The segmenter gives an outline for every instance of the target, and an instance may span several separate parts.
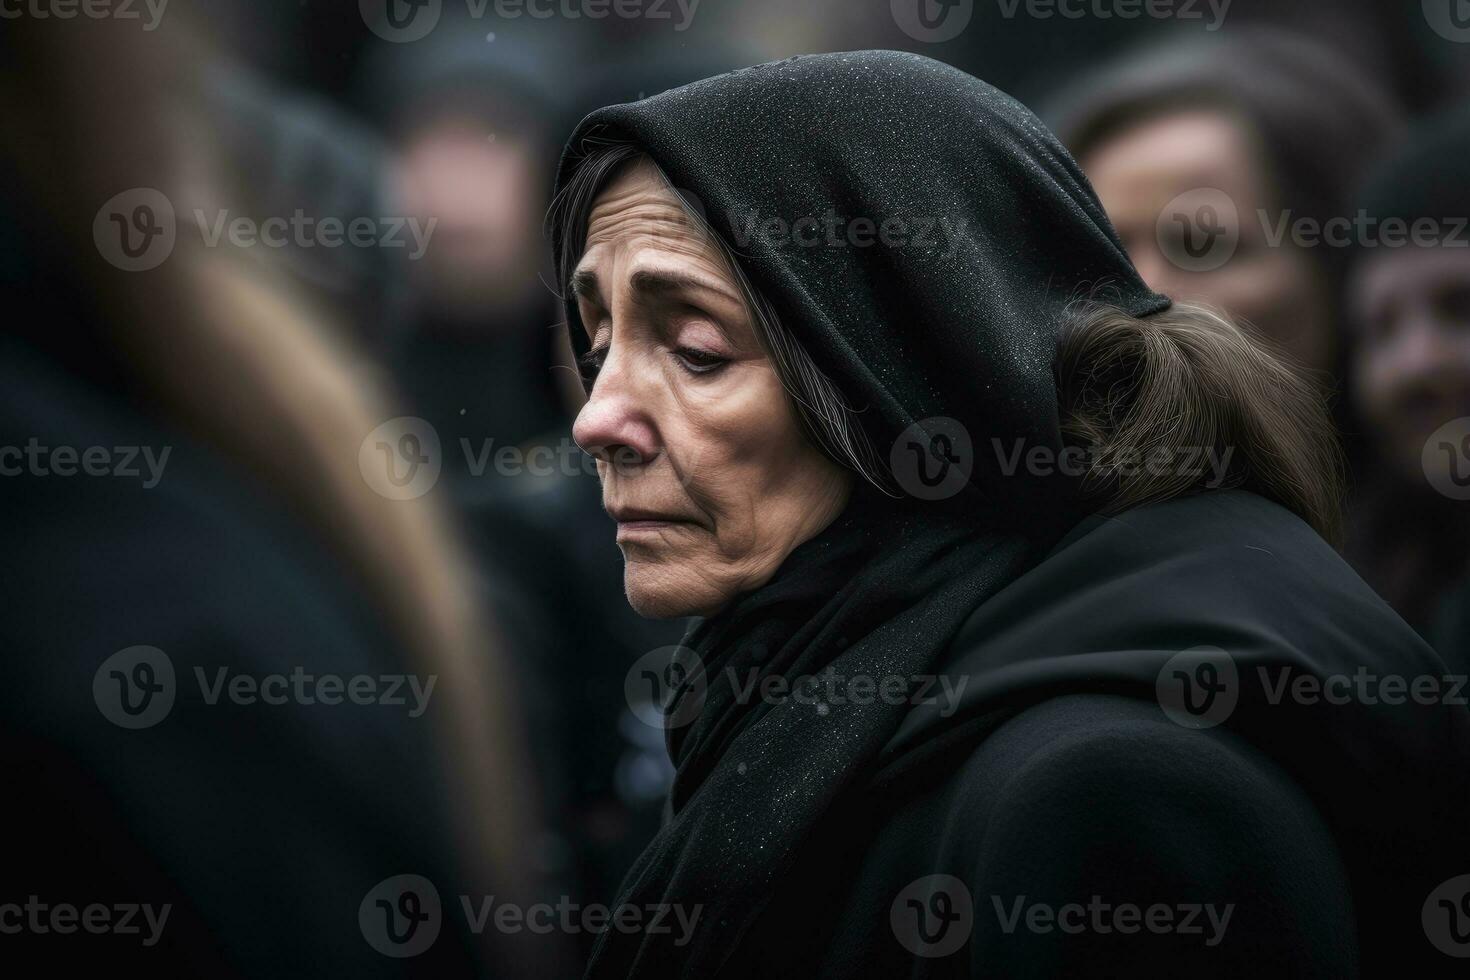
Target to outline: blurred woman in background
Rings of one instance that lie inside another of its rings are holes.
[[[1388,98],[1332,51],[1297,35],[1265,29],[1235,29],[1217,36],[1154,44],[1087,73],[1070,84],[1046,115],[1063,141],[1078,159],[1146,282],[1178,299],[1210,304],[1230,313],[1335,394],[1344,376],[1338,289],[1349,248],[1304,245],[1291,232],[1293,222],[1326,220],[1343,214],[1362,171],[1396,128],[1396,113]]]
[[[6,26],[3,89],[9,135],[5,203],[19,242],[6,253],[7,323],[0,418],[7,444],[171,446],[168,468],[153,487],[114,479],[23,475],[0,484],[15,526],[5,584],[12,610],[5,629],[13,683],[5,684],[6,786],[17,806],[10,831],[26,843],[7,870],[5,900],[159,902],[174,908],[158,942],[146,948],[117,936],[25,937],[54,967],[138,964],[154,975],[472,975],[557,962],[552,941],[536,935],[537,950],[469,928],[456,897],[492,894],[512,903],[538,895],[533,864],[539,825],[509,663],[483,610],[482,584],[436,497],[391,501],[371,487],[359,455],[387,404],[355,343],[358,329],[291,272],[288,256],[206,244],[194,233],[192,208],[214,213],[238,207],[241,173],[197,96],[211,49],[112,20],[60,25],[25,20]],[[411,676],[434,690],[417,719],[400,707],[296,700],[268,707],[206,697],[194,678],[226,675]],[[159,648],[173,666],[177,699],[167,717],[138,732],[110,725],[93,703],[92,675],[112,652],[139,644]],[[130,242],[108,243],[108,230],[152,235],[175,217],[142,206],[120,207],[115,229],[96,208],[126,188],[144,188],[171,200],[177,215],[172,253],[148,271],[121,271]],[[410,961],[382,947],[420,928],[431,943]],[[418,884],[374,892],[409,873],[438,887],[439,914]]]

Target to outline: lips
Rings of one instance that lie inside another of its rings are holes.
[[[646,533],[654,533],[684,526],[693,526],[698,522],[679,514],[649,509],[628,507],[614,507],[607,510],[617,523],[619,539]]]
[[[654,510],[628,507],[610,507],[607,512],[619,523],[648,522],[675,522],[687,520],[674,514]]]

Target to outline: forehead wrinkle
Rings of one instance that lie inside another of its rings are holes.
[[[691,305],[711,307],[715,326],[737,348],[747,347],[744,335],[750,331],[749,312],[723,254],[687,212],[682,201],[655,176],[635,172],[611,183],[596,199],[589,215],[584,254],[568,284],[572,294],[607,307],[614,299],[607,293],[627,284],[632,300],[640,305],[686,301]],[[617,284],[606,278],[616,270]]]

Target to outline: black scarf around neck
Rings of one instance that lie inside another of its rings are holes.
[[[1053,136],[1021,104],[965,73],[918,55],[876,51],[801,57],[742,70],[594,113],[580,123],[563,156],[558,185],[564,186],[592,142],[624,139],[646,151],[734,250],[756,289],[860,413],[867,435],[896,472],[904,444],[927,445],[937,461],[962,466],[967,479],[953,496],[929,501],[921,488],[895,501],[861,488],[836,522],[794,551],[770,581],[692,628],[681,653],[684,681],[667,708],[676,774],[669,821],[626,877],[619,903],[675,903],[700,917],[692,938],[608,929],[596,945],[588,976],[715,976],[820,820],[874,775],[877,755],[908,712],[907,686],[937,663],[966,616],[1043,554],[1082,514],[1071,482],[1018,456],[1038,449],[1054,458],[1063,448],[1052,360],[1067,305],[1093,297],[1143,317],[1170,304],[1143,285],[1081,172]],[[863,237],[809,244],[831,216]],[[574,302],[566,308],[573,346],[583,354],[587,343]],[[777,677],[790,696],[763,697],[757,685]]]

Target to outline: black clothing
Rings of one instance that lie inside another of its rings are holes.
[[[794,848],[849,780],[858,778],[901,718],[901,705],[824,701],[822,712],[752,705],[729,679],[749,672],[788,677],[828,668],[848,676],[910,678],[928,669],[968,613],[1013,578],[1079,516],[1071,484],[1007,473],[1000,454],[963,447],[970,433],[1060,454],[1063,448],[1052,359],[1065,308],[1082,297],[1099,296],[1138,316],[1170,305],[1140,281],[1084,177],[1063,148],[1026,108],[983,82],[935,61],[890,51],[799,57],[741,70],[592,114],[580,124],[565,153],[558,186],[566,186],[586,145],[620,137],[644,148],[700,207],[796,338],[861,410],[859,417],[880,453],[903,437],[947,474],[952,464],[964,475],[951,498],[915,508],[860,494],[842,519],[790,556],[775,579],[690,633],[691,676],[705,702],[693,727],[671,729],[674,816],[626,879],[624,901],[706,905],[707,922],[685,946],[655,935],[603,934],[593,961],[593,974],[704,972],[719,965]],[[845,228],[845,237],[812,248],[803,236],[816,223]],[[589,346],[574,302],[567,303],[568,321],[579,354]],[[886,229],[880,242],[851,236],[866,227]],[[773,222],[792,236],[751,234]]]
[[[1434,888],[1468,869],[1465,825],[1470,718],[1463,706],[1370,703],[1386,686],[1342,705],[1327,702],[1349,688],[1329,681],[1312,704],[1289,693],[1300,677],[1445,678],[1444,665],[1299,518],[1251,493],[1223,492],[1172,501],[1081,524],[1048,557],[975,611],[937,669],[957,697],[937,683],[908,714],[867,779],[838,799],[799,847],[756,922],[737,943],[724,971],[731,976],[1272,977],[1448,976],[1459,964],[1428,944],[1420,913]],[[1214,646],[1236,670],[1233,707],[1219,726],[1193,730],[1167,715],[1157,687],[1176,653]],[[1108,907],[1074,934],[1055,921],[1030,930],[1015,910],[1094,902]],[[1175,928],[1153,933],[1107,910],[1167,906]],[[963,893],[970,909],[950,925],[969,939],[947,954],[938,918],[916,918],[959,906]],[[915,899],[909,885],[941,873],[959,879]]]
[[[237,704],[218,684],[221,677],[366,676],[412,673],[376,611],[308,529],[259,492],[250,474],[183,434],[140,414],[118,389],[100,388],[11,337],[0,343],[0,447],[105,447],[118,467],[140,475],[39,475],[8,452],[0,496],[8,521],[4,585],[9,679],[0,692],[9,837],[0,903],[20,903],[172,906],[154,944],[140,915],[133,935],[25,932],[4,936],[9,963],[37,954],[56,972],[128,971],[151,976],[470,976],[487,969],[454,901],[462,893],[431,709],[415,719],[404,706],[288,702]],[[444,930],[426,952],[412,959],[389,958],[371,947],[358,923],[359,904],[380,881],[403,872],[424,875],[441,890]],[[94,701],[94,679],[110,654],[137,645],[157,647],[173,665],[175,700],[165,719],[138,731],[115,726]],[[135,447],[146,447],[162,465],[153,471]]]
[[[565,188],[585,150],[619,138],[644,148],[734,250],[757,290],[853,405],[880,456],[908,441],[965,476],[952,496],[926,500],[922,487],[895,501],[861,488],[834,524],[793,551],[770,581],[693,627],[675,664],[678,687],[667,708],[676,774],[668,822],[624,882],[622,902],[700,914],[689,933],[609,930],[598,941],[589,976],[830,975],[1072,975],[1117,963],[1136,973],[1229,975],[1286,961],[1302,972],[1335,976],[1428,952],[1419,909],[1437,884],[1462,872],[1468,716],[1463,707],[1298,707],[1259,678],[1257,668],[1334,676],[1361,668],[1413,677],[1443,675],[1443,665],[1295,516],[1244,492],[1184,499],[1125,514],[1093,530],[1075,482],[1033,467],[1006,471],[1001,447],[1062,450],[1053,360],[1067,304],[1091,295],[1144,317],[1169,305],[1139,280],[1083,176],[1053,137],[1019,104],[967,75],[912,54],[860,52],[798,58],[732,73],[588,116],[567,147],[558,184]],[[1103,893],[1110,902],[1225,902],[1236,930],[1200,952],[1191,933],[1121,937],[996,930],[982,901],[991,894],[1060,903]],[[955,232],[944,244],[802,240],[825,217],[908,223],[946,216]],[[955,875],[977,899],[969,952],[939,957],[930,941],[958,906],[915,879],[938,872]],[[968,687],[952,717],[909,702],[939,672]],[[1203,692],[1202,709],[1239,703],[1222,726],[1204,731],[1191,709]],[[908,937],[900,920],[914,908],[940,916]],[[792,696],[750,693],[763,680],[793,685]],[[574,305],[567,306],[574,346],[588,347]]]

